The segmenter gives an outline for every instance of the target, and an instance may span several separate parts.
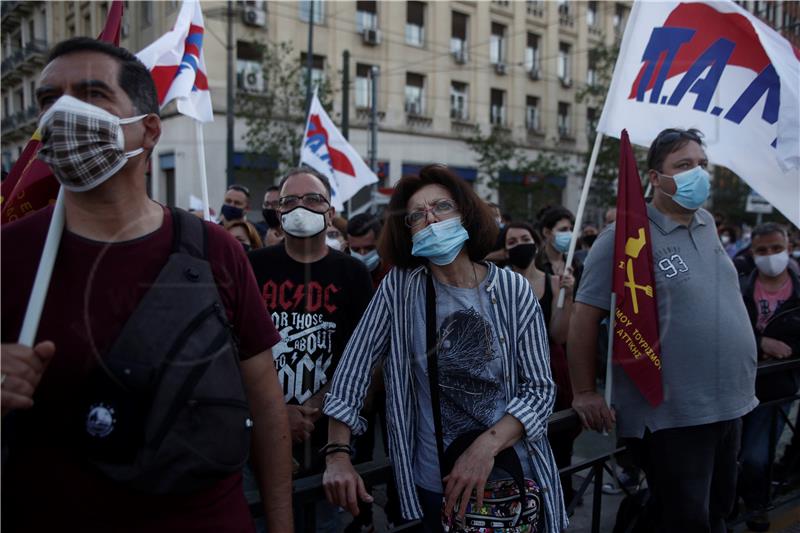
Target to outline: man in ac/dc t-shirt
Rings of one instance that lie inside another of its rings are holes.
[[[325,245],[325,231],[335,210],[330,206],[330,188],[326,178],[309,169],[297,169],[289,172],[281,182],[279,215],[285,235],[285,243],[252,252],[249,257],[267,309],[283,339],[273,347],[273,356],[288,408],[293,440],[298,444],[311,438],[312,464],[305,466],[299,475],[323,472],[325,462],[316,452],[327,442],[327,424],[320,420],[322,401],[342,352],[372,296],[372,284],[368,270],[360,261]],[[304,463],[304,446],[295,446],[295,456],[300,464]],[[295,523],[297,531],[301,529],[300,523]]]

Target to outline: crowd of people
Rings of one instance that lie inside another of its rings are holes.
[[[739,507],[752,530],[767,530],[773,464],[785,478],[800,474],[800,438],[794,440],[778,462],[776,446],[799,386],[800,371],[780,368],[758,374],[759,365],[800,355],[800,233],[771,222],[745,231],[703,209],[711,185],[701,131],[667,128],[651,143],[645,171],[654,192],[647,205],[658,308],[664,401],[655,408],[646,402],[624,370],[615,365],[610,406],[602,395],[614,248],[616,210],[608,209],[603,227],[583,224],[573,264],[566,263],[576,219],[564,206],[550,206],[520,221],[504,214],[444,165],[431,164],[397,182],[386,210],[343,218],[331,205],[331,186],[326,176],[310,168],[290,169],[261,198],[261,216],[251,214],[258,201],[244,185],[229,185],[216,222],[159,204],[147,197],[145,173],[161,131],[156,93],[148,71],[125,49],[79,37],[55,46],[42,73],[38,92],[43,155],[64,190],[65,228],[34,346],[17,342],[53,208],[42,210],[2,228],[2,303],[3,527],[10,531],[79,530],[150,531],[254,531],[242,478],[260,491],[264,517],[257,526],[265,531],[342,531],[342,508],[354,516],[346,531],[372,531],[374,497],[354,466],[372,460],[376,451],[389,456],[385,512],[390,525],[406,524],[426,532],[498,529],[555,533],[569,528],[568,505],[575,497],[571,476],[558,473],[572,463],[573,444],[582,429],[549,432],[548,420],[553,411],[574,408],[585,430],[612,431],[627,449],[619,476],[626,491],[646,480],[648,502],[630,525],[640,532],[723,532]],[[293,508],[291,480],[321,474],[325,498]]]

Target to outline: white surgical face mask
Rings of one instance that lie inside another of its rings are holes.
[[[123,168],[129,159],[138,155],[145,150],[141,148],[128,152],[124,151],[125,141],[121,125],[136,122],[147,116],[146,114],[122,119],[101,108],[68,95],[63,95],[43,114],[38,124],[42,137],[42,145],[37,156],[49,166],[58,180],[65,189],[75,192],[87,191],[100,185]]]
[[[339,240],[326,237],[325,241],[327,246],[328,246],[335,250],[340,251],[342,246],[340,241]]]
[[[754,259],[756,266],[760,272],[770,277],[774,277],[779,275],[785,271],[788,265],[789,259],[788,251],[784,250],[785,251],[770,255],[755,255]]]
[[[304,207],[300,206],[295,208],[288,212],[281,215],[281,224],[285,232],[289,235],[298,238],[306,238],[315,236],[325,230],[327,225],[324,214],[312,211]]]

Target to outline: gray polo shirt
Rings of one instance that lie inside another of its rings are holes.
[[[617,412],[617,434],[622,437],[642,437],[646,427],[652,431],[705,424],[738,418],[752,410],[758,404],[754,389],[757,361],[756,343],[739,289],[736,270],[720,243],[712,216],[704,209],[697,210],[689,228],[672,220],[648,204],[659,317],[664,402],[656,408],[651,407],[622,369],[614,364],[612,402]],[[588,254],[576,301],[607,310],[610,306],[615,231],[613,224],[600,234]]]

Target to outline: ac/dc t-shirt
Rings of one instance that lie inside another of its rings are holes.
[[[35,393],[33,409],[14,411],[3,419],[3,441],[12,445],[8,460],[3,466],[3,531],[209,531],[232,532],[252,531],[253,526],[239,473],[195,494],[158,496],[135,492],[92,471],[83,463],[81,453],[70,444],[68,420],[83,386],[165,264],[172,248],[173,220],[167,209],[160,229],[134,240],[109,244],[86,239],[65,230],[59,249],[36,341],[51,340],[57,349]],[[278,342],[277,332],[264,312],[256,284],[241,246],[222,227],[206,223],[208,257],[220,297],[238,340],[242,360],[262,352]],[[2,227],[2,342],[16,343],[52,213],[50,207]]]
[[[266,310],[283,338],[271,349],[286,403],[302,404],[322,389],[331,378],[347,342],[371,299],[373,289],[369,272],[361,262],[343,253],[330,249],[325,257],[313,263],[301,263],[291,258],[282,244],[250,252],[249,256]]]

